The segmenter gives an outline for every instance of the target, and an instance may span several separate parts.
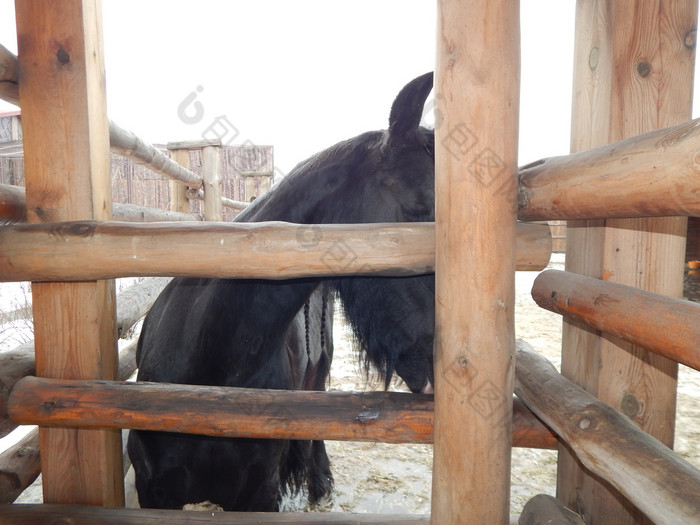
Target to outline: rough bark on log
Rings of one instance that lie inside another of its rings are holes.
[[[584,323],[593,328],[615,336],[693,368],[700,371],[700,351],[697,344],[700,339],[700,304],[649,292],[636,288],[573,273],[556,270],[548,270],[540,274],[535,281],[532,290],[532,296],[536,303],[546,309]]]
[[[536,354],[526,342],[519,341],[517,346],[515,392],[532,411],[556,432],[587,469],[613,486],[637,508],[656,523],[684,525],[695,523],[700,515],[700,471],[654,438],[643,431],[623,415],[595,398],[580,387],[565,378],[544,358]]]

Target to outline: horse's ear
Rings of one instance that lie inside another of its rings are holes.
[[[429,72],[409,82],[398,94],[392,106],[389,119],[388,146],[397,146],[409,142],[419,127],[425,102],[433,86],[433,73]]]

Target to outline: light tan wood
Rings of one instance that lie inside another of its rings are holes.
[[[245,209],[249,204],[249,202],[237,201],[223,197],[221,199],[221,204],[226,207],[239,210]],[[188,199],[197,200],[204,200],[204,193],[200,188],[199,190],[187,189],[186,191],[186,195]]]
[[[689,120],[697,11],[696,0],[649,2],[621,1],[578,2],[576,34],[572,150],[581,151]],[[631,395],[639,403],[635,422],[665,443],[672,443],[674,422],[676,365],[661,357],[625,344],[619,345],[574,322],[566,322],[563,337],[563,373],[612,406],[620,409]],[[619,219],[587,223],[569,222],[567,250],[567,270],[674,296],[680,292],[686,219]],[[563,447],[558,465],[558,497],[586,518],[587,523],[645,524],[645,518],[623,502],[624,498],[585,473]]]
[[[169,205],[170,211],[181,213],[190,213],[190,206],[189,199],[187,196],[187,187],[172,179],[169,181],[170,193],[170,201]],[[190,155],[189,150],[183,149],[175,149],[172,153],[172,160],[184,168],[188,170],[190,169]]]
[[[148,222],[177,221],[193,221],[202,220],[199,215],[187,213],[180,213],[152,208],[148,208],[131,204],[113,203],[112,207],[114,220],[121,221]],[[21,187],[0,184],[0,223],[23,223],[27,221],[26,198],[25,189]],[[171,183],[182,189],[183,196],[187,188],[178,183]]]
[[[435,86],[437,104],[436,137],[436,256],[435,435],[431,517],[433,525],[473,523],[509,524],[510,436],[514,349],[514,295],[517,146],[519,90],[519,2],[497,0],[442,0],[438,2],[437,55]]]
[[[108,219],[111,215],[109,163],[109,131],[105,107],[105,86],[100,5],[98,1],[73,0],[57,3],[29,0],[16,4],[20,65],[20,97],[23,123],[28,220],[33,223],[67,220]],[[107,281],[77,283],[36,283],[33,287],[33,299],[37,374],[50,377],[115,379],[117,371],[117,361],[114,283]],[[78,503],[119,506],[123,504],[121,434],[113,430],[44,429],[40,431],[45,502]]]
[[[433,443],[433,397],[429,395],[385,392],[321,392],[269,390],[138,382],[72,381],[27,377],[20,380],[13,389],[8,403],[10,416],[16,423],[52,426],[78,426],[88,428],[127,428],[143,430],[155,430],[231,437],[293,439],[322,439],[403,443]],[[514,446],[533,446],[537,448],[554,448],[557,438],[518,400],[509,418],[516,422],[509,437]],[[124,365],[128,372],[132,363],[131,354],[124,353]]]
[[[204,217],[206,221],[222,221],[222,205],[221,200],[222,196],[222,192],[220,172],[220,151],[218,147],[212,146],[207,146],[202,149],[202,172],[204,196]]]
[[[15,444],[3,451],[0,455],[0,504],[12,503],[19,497],[21,493],[37,479],[41,471],[39,443],[39,431],[36,427]]]
[[[152,145],[145,142],[133,133],[118,126],[113,122],[109,122],[109,133],[111,150],[121,155],[130,157],[135,163],[144,165],[158,173],[193,188],[203,187],[203,181],[201,177],[181,166]]]
[[[700,180],[697,175],[700,159],[697,146],[700,136],[700,118],[677,126],[654,131],[607,145],[566,156],[547,158],[520,169],[519,177],[519,219],[525,220],[589,219],[683,215],[700,216]]]
[[[644,291],[640,289],[562,271],[548,270],[539,275],[533,285],[532,296],[538,305],[549,310],[580,321],[594,329],[599,330],[696,369],[700,371],[700,350],[697,345],[700,340],[700,304],[684,300]],[[635,402],[629,393],[621,409]]]
[[[685,525],[696,522],[700,512],[700,470],[670,450],[658,440],[647,434],[626,417],[559,374],[554,366],[534,351],[526,342],[518,341],[515,391],[528,407],[556,432],[588,470],[607,481],[655,523]]]
[[[0,229],[0,280],[11,281],[85,280],[134,276],[189,276],[281,279],[317,275],[360,275],[376,273],[386,275],[411,275],[432,273],[434,266],[434,225],[430,223],[317,225],[318,244],[300,243],[299,231],[310,226],[287,223],[141,223],[80,221],[82,222],[10,226]],[[518,227],[524,237],[518,257],[520,270],[542,269],[549,259],[549,228],[545,225],[523,225]],[[467,273],[475,273],[472,267]]]

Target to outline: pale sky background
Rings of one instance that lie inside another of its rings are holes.
[[[324,148],[365,131],[386,128],[391,103],[401,87],[416,76],[433,69],[435,57],[435,1],[426,0],[198,0],[103,0],[108,117],[152,143],[199,139],[221,115],[238,133],[232,144],[249,143],[275,146],[275,165],[285,175],[298,162]],[[575,0],[529,0],[521,2],[522,50],[520,164],[569,152],[574,16]],[[16,53],[16,33],[14,23],[14,0],[0,0],[0,42]],[[14,108],[0,101],[0,113]],[[202,106],[187,103],[188,97]]]

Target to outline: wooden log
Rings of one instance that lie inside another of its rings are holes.
[[[113,203],[113,217],[115,221],[144,222],[171,222],[202,221],[202,216],[190,213],[182,213],[170,210],[164,210],[140,206],[131,204]],[[184,188],[182,185],[178,184],[178,187]]]
[[[412,275],[432,273],[434,261],[434,225],[430,223],[327,225],[302,225],[287,223],[148,223],[84,222],[8,226],[0,229],[0,281],[51,281],[101,279],[134,276],[190,276],[283,279],[313,275],[359,275],[363,274]],[[530,242],[526,242],[528,252],[519,252],[526,270],[545,266],[549,258],[538,238],[550,236],[547,225],[522,226]],[[309,245],[299,233],[311,228],[316,231],[317,244]],[[538,229],[539,235],[532,235],[533,227]],[[205,252],[207,257],[192,257]]]
[[[20,63],[20,99],[22,112],[28,220],[33,223],[84,220],[105,220],[111,218],[111,188],[109,158],[109,129],[106,111],[101,11],[99,0],[67,0],[59,4],[37,0],[27,0],[15,5]],[[37,374],[48,377],[116,379],[117,359],[114,282],[110,281],[64,283],[33,283],[34,330]],[[40,429],[44,502],[78,503],[123,506],[121,438],[119,431],[107,430]]]
[[[36,427],[14,445],[3,451],[0,455],[0,505],[14,502],[20,495],[25,490],[37,479],[41,471],[39,439],[39,431]]]
[[[166,148],[174,152],[180,150],[201,149],[205,147],[214,146],[222,147],[222,143],[221,138],[217,138],[213,139],[203,139],[184,141],[171,141],[166,144]]]
[[[662,0],[653,3],[630,0],[605,0],[596,2],[577,2],[572,127],[572,152],[582,151],[688,121],[691,117],[697,19],[697,0]],[[640,408],[633,419],[643,429],[667,445],[672,445],[674,435],[677,365],[672,361],[614,338],[601,337],[580,323],[565,321],[562,355],[562,372],[612,407],[624,407],[631,395]],[[662,218],[644,219],[613,219],[585,224],[578,221],[567,226],[567,270],[675,297],[682,294],[682,269],[685,246],[686,218]],[[585,472],[563,446],[558,463],[557,497],[592,524],[607,523],[643,525],[648,522],[642,514],[622,504],[623,497]]]
[[[19,67],[17,57],[0,43],[0,98],[15,105],[19,106]]]
[[[429,395],[381,392],[320,392],[267,390],[138,382],[72,381],[27,377],[17,383],[10,397],[10,415],[16,423],[52,426],[78,426],[86,428],[125,428],[141,430],[153,430],[233,437],[285,439],[322,439],[400,443],[433,443],[433,397]],[[517,404],[517,425],[510,438],[516,445],[533,444],[542,448],[554,448],[556,441],[553,434],[524,407]]]
[[[202,187],[203,181],[201,177],[181,166],[152,145],[145,142],[133,133],[122,128],[113,122],[110,122],[109,127],[110,146],[112,151],[121,155],[129,157],[135,162],[144,166],[166,177],[177,181],[193,188]]]
[[[11,503],[36,480],[41,471],[39,456],[39,431],[35,429],[25,436],[14,446],[0,453],[0,503]],[[137,342],[135,341],[119,352],[119,379],[125,380],[132,376],[136,369],[136,356]],[[7,417],[6,403],[4,403],[0,415],[2,423],[12,421]],[[123,453],[124,473],[130,464],[129,456]],[[537,424],[537,420],[531,415],[532,422],[523,426],[527,429]],[[532,414],[524,406],[522,412]],[[25,356],[31,358],[33,374],[33,356]],[[14,428],[17,423],[11,422]],[[536,430],[531,433],[536,435]],[[127,441],[123,440],[124,446]],[[528,437],[532,434],[528,432]]]
[[[25,223],[27,219],[26,201],[24,188],[20,188],[15,186],[0,184],[0,225],[19,223]]]
[[[170,280],[169,278],[157,277],[159,278],[150,278],[135,284],[119,293],[117,297],[117,329],[118,337],[121,338],[143,317],[144,317],[160,293]]]
[[[30,375],[35,375],[34,343],[30,342],[7,352],[0,353],[0,437],[4,437],[17,427],[17,423],[13,422],[8,416],[8,400],[11,390],[19,380]],[[137,341],[134,341],[119,352],[119,361],[118,378],[123,381],[131,377],[136,370],[136,356]],[[525,419],[532,418],[532,423],[524,423],[524,426],[534,425],[533,432],[537,434],[537,422],[533,415],[529,417],[525,408]]]
[[[696,369],[700,371],[700,350],[697,345],[700,340],[700,304],[644,291],[636,288],[557,270],[548,270],[540,274],[535,281],[532,290],[532,296],[536,303],[546,309],[584,323],[592,328],[621,338],[626,341]]]
[[[195,221],[202,220],[201,216],[194,214],[155,209],[131,204],[113,203],[113,219],[119,221],[145,222],[182,221]],[[26,193],[24,188],[15,186],[0,184],[0,224],[27,223]]]
[[[143,509],[115,509],[70,505],[23,505],[0,505],[0,513],[3,517],[3,525],[28,525],[70,523],[74,525],[196,525],[209,523],[239,525],[283,525],[307,523],[312,524],[345,525],[428,525],[430,521],[429,517],[420,515],[382,515],[327,512],[313,513],[258,513],[236,512],[209,512]]]
[[[189,213],[190,209],[190,203],[187,194],[188,188],[180,184],[173,180],[169,180],[170,194],[169,209],[174,212]],[[189,151],[184,149],[178,149],[171,153],[173,160],[186,169],[190,169],[191,165]],[[190,190],[194,191],[198,190]]]
[[[202,149],[202,173],[204,197],[204,218],[208,221],[222,221],[222,209],[221,200],[222,196],[220,170],[220,149],[215,146],[207,146]]]
[[[0,437],[3,437],[16,428],[17,425],[8,418],[8,399],[11,391],[14,386],[21,378],[35,374],[34,346],[33,341],[22,345],[12,350],[0,353]]]
[[[221,199],[221,204],[226,207],[239,210],[245,209],[249,204],[249,202],[237,201],[223,197]],[[200,190],[196,190],[188,189],[186,193],[187,198],[194,200],[204,200],[204,192]]]
[[[436,114],[436,228],[435,435],[431,514],[432,524],[472,523],[509,524],[510,450],[514,341],[514,271],[516,267],[516,189],[519,86],[519,3],[502,0],[442,0],[438,1],[437,62],[435,70]]]
[[[518,523],[518,525],[586,525],[582,517],[566,507],[558,500],[551,496],[543,494],[539,494],[530,499],[524,507]]]
[[[554,366],[525,343],[518,341],[515,392],[531,410],[550,426],[589,471],[603,479],[616,489],[655,523],[686,525],[695,522],[700,514],[700,470],[670,450],[660,442],[642,430],[626,417],[559,374]]]
[[[697,144],[700,139],[700,118],[677,126],[654,131],[607,145],[565,156],[544,159],[522,168],[519,173],[519,208],[518,217],[522,220],[546,220],[645,217],[683,215],[700,216],[700,182],[697,176]]]

